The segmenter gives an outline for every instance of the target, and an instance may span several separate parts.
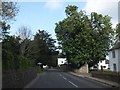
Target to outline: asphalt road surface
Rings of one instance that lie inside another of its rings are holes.
[[[88,78],[75,76],[69,73],[60,71],[55,69],[49,69],[49,70],[38,77],[35,81],[30,84],[27,88],[112,88],[111,86],[104,84],[100,82],[96,81],[93,80]]]

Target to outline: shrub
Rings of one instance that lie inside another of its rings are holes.
[[[2,49],[2,62],[3,70],[13,70],[14,68],[14,57],[11,52],[8,51],[4,49]]]
[[[29,60],[29,59],[25,57],[20,55],[19,57],[18,55],[19,62],[20,66],[19,64],[21,70],[22,69],[26,69],[30,67],[33,67],[34,65],[34,61],[33,60]]]
[[[27,68],[35,66],[35,64],[34,60],[30,60],[27,58],[21,55],[17,55],[12,53],[13,52],[7,51],[9,50],[2,49],[2,62],[3,70],[12,70],[25,69],[29,69]]]
[[[14,55],[14,67],[15,65],[14,69],[16,70],[20,68],[20,63],[19,56],[18,55]]]
[[[94,77],[95,77],[108,80],[116,82],[119,82],[120,84],[120,80],[119,77],[120,79],[120,74],[118,72],[108,71],[91,71],[91,75]],[[114,78],[113,79],[113,77],[114,77]]]

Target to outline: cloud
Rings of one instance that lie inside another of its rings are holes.
[[[113,0],[115,1],[109,0],[86,0],[86,4],[84,8],[82,9],[85,10],[89,15],[91,12],[95,12],[100,13],[104,15],[108,15],[112,17],[111,22],[112,20],[113,27],[115,27],[118,22],[118,1],[120,0]]]
[[[63,2],[60,2],[60,0],[49,0],[45,2],[45,6],[50,9],[55,10],[57,10],[63,7]]]

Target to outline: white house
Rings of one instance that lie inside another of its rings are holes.
[[[96,69],[101,70],[102,67],[103,69],[104,70],[108,70],[109,68],[109,60],[108,59],[104,59],[106,60],[99,61],[99,63],[92,67],[90,68],[92,69]]]
[[[43,65],[43,68],[46,69],[48,68],[48,65]]]
[[[120,41],[116,43],[109,51],[109,55],[110,65],[110,69],[111,71],[115,71],[120,72]]]
[[[102,66],[103,70],[108,70],[109,68],[109,60],[107,58],[106,60],[100,61],[99,60],[98,67],[99,71],[100,70]]]
[[[58,58],[58,66],[62,65],[67,63],[67,62],[66,58]]]

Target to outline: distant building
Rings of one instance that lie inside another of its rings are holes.
[[[58,66],[65,64],[67,64],[67,59],[65,58],[58,58]]]
[[[108,70],[110,66],[109,65],[109,60],[108,59],[104,59],[106,60],[99,61],[99,63],[92,67],[91,68],[91,69],[95,69],[102,70],[100,69],[107,70]]]
[[[43,65],[43,68],[46,69],[48,68],[48,65]]]
[[[109,69],[109,60],[107,58],[106,60],[101,61],[100,60],[98,64],[98,68],[100,71],[102,67],[104,71],[105,70]]]
[[[110,69],[111,71],[115,71],[120,72],[120,41],[116,42],[116,44],[109,50],[109,54],[110,64]]]

